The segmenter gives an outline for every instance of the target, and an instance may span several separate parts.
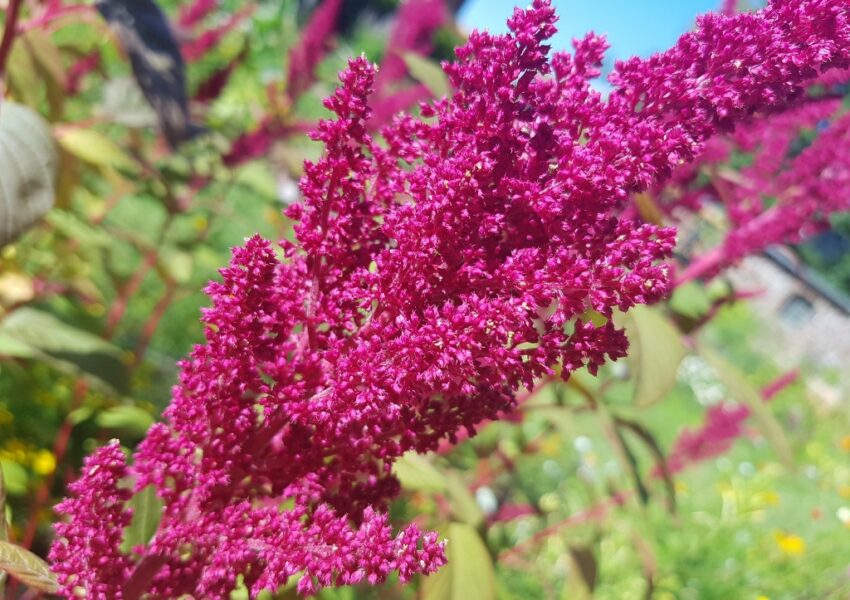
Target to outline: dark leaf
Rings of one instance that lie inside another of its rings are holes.
[[[22,358],[43,360],[64,371],[88,374],[120,391],[126,390],[128,386],[128,373],[119,349],[89,332],[76,328],[61,321],[52,315],[35,309],[25,307],[14,311],[0,322],[0,354]]]
[[[187,98],[184,61],[170,25],[162,10],[151,0],[100,0],[96,6],[117,36],[129,58],[135,78],[145,97],[157,114],[161,128],[168,142],[173,148],[195,136],[200,130],[190,119]]]
[[[570,546],[569,551],[572,568],[568,584],[565,588],[563,598],[573,600],[588,599],[592,598],[598,579],[598,563],[593,548],[588,546]]]
[[[663,478],[667,495],[667,499],[668,509],[671,513],[675,513],[676,509],[675,485],[664,454],[659,444],[652,433],[640,423],[619,417],[615,417],[615,422],[618,427],[623,427],[633,432],[645,444],[655,460],[658,474]]]

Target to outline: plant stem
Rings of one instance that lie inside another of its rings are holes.
[[[71,406],[56,436],[52,450],[57,466],[54,471],[45,477],[38,488],[29,519],[23,536],[21,545],[26,549],[30,549],[37,532],[39,521],[39,514],[50,497],[50,493],[58,468],[62,463],[68,448],[74,424],[69,417],[74,411],[82,405],[88,390],[88,384],[82,379],[78,379],[74,388],[74,394]]]
[[[174,281],[167,281],[165,293],[156,304],[150,316],[143,326],[134,353],[134,366],[137,367],[141,364],[150,342],[156,330],[166,311],[170,306],[178,291],[179,287]]]
[[[6,72],[6,66],[13,44],[16,35],[17,23],[22,4],[22,0],[10,0],[8,8],[6,12],[6,20],[2,40],[0,43],[0,86]]]
[[[16,30],[20,33],[44,27],[61,18],[80,13],[92,13],[94,6],[85,4],[73,4],[75,5],[62,6],[55,10],[47,10],[39,16],[31,19],[21,24]]]

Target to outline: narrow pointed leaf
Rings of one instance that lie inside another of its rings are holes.
[[[147,544],[155,534],[162,516],[163,504],[157,495],[154,486],[149,485],[134,495],[131,499],[129,504],[133,511],[132,522],[126,527],[121,548],[124,552],[129,552],[136,546]]]
[[[484,520],[484,515],[474,497],[470,492],[467,486],[463,481],[460,476],[453,472],[447,474],[446,478],[447,486],[447,492],[453,514],[460,521],[474,527],[478,527]]]
[[[402,57],[412,77],[424,85],[436,98],[440,98],[450,95],[451,89],[448,79],[440,66],[436,63],[415,53],[410,52],[402,54]]]
[[[90,128],[64,127],[58,131],[59,144],[68,152],[84,161],[96,166],[128,170],[132,170],[135,166],[133,160],[114,142],[102,134]]]
[[[89,332],[74,327],[45,312],[23,306],[0,321],[0,354],[25,358],[37,358],[50,363],[61,370],[87,374],[120,391],[127,388],[129,375],[119,349]]]
[[[625,325],[630,344],[630,364],[634,372],[635,386],[634,403],[638,406],[648,406],[664,398],[675,386],[678,367],[685,354],[685,349],[678,331],[658,310],[644,306],[637,306],[629,311],[626,318]]]
[[[34,554],[20,547],[5,541],[0,541],[0,570],[4,571],[14,578],[34,589],[50,593],[57,591],[58,585],[46,562]]]
[[[404,489],[415,491],[437,492],[444,491],[447,487],[446,477],[424,456],[413,453],[407,453],[394,463],[393,470],[400,481]]]
[[[782,463],[790,470],[794,470],[794,460],[790,444],[781,425],[763,399],[758,389],[751,384],[740,370],[719,354],[708,348],[702,346],[699,351],[702,356],[716,372],[720,380],[727,388],[734,399],[748,407],[756,421],[762,433],[771,445]]]
[[[422,600],[495,600],[495,573],[492,559],[484,542],[474,528],[464,523],[451,523],[448,528],[447,564],[435,574],[424,579],[421,596]]]
[[[99,413],[96,419],[96,423],[101,427],[109,429],[123,430],[134,434],[140,437],[144,435],[153,423],[154,419],[149,413],[138,407],[129,405],[124,405],[111,408]]]

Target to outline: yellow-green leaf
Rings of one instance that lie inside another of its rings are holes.
[[[41,30],[34,29],[28,31],[21,36],[20,42],[24,45],[31,55],[34,65],[41,76],[43,80],[51,110],[51,120],[60,118],[65,97],[65,90],[67,77],[60,52],[49,36]]]
[[[0,465],[2,469],[5,489],[7,494],[11,496],[22,496],[27,493],[29,485],[28,481],[29,477],[25,468],[18,463],[10,459],[0,459]]]
[[[37,110],[42,100],[41,87],[41,81],[32,55],[28,48],[22,44],[15,44],[8,60],[8,86],[14,98],[23,104]]]
[[[561,596],[562,600],[590,600],[597,585],[599,568],[595,550],[590,546],[570,546],[569,554],[570,571]]]
[[[478,527],[484,520],[484,515],[478,504],[466,485],[458,474],[450,471],[446,476],[447,490],[453,515],[460,521],[474,527]]]
[[[128,384],[128,372],[118,348],[89,332],[72,326],[45,312],[27,307],[16,310],[0,321],[0,354],[25,358],[39,358],[66,372],[83,373],[93,376],[98,381],[119,390],[125,389]]]
[[[50,593],[57,591],[58,587],[55,577],[51,572],[46,562],[34,554],[25,549],[5,541],[0,541],[0,570],[4,571],[14,578],[34,589]]]
[[[694,281],[692,281],[676,287],[669,301],[669,307],[677,313],[689,318],[697,319],[707,314],[711,308],[712,301],[704,286]]]
[[[185,251],[172,247],[167,247],[162,249],[160,260],[158,267],[166,278],[168,278],[179,284],[185,284],[190,280],[194,267],[194,261],[192,255]]]
[[[106,410],[100,413],[96,418],[96,422],[98,426],[109,429],[117,429],[124,430],[143,436],[154,422],[154,418],[149,413],[138,407],[130,405],[121,405]]]
[[[771,411],[769,407],[764,401],[760,393],[747,379],[744,373],[716,352],[702,345],[700,349],[700,354],[714,370],[733,398],[749,408],[762,433],[771,445],[782,463],[790,470],[794,470],[794,460],[790,444],[781,425]]]
[[[448,528],[447,543],[447,564],[434,574],[424,580],[422,588],[422,600],[495,600],[495,576],[493,562],[486,546],[477,531],[466,523],[451,523]]]
[[[437,98],[441,98],[450,95],[451,88],[447,77],[440,65],[418,54],[411,52],[407,52],[401,55],[405,63],[411,76],[422,84]]]
[[[128,553],[136,546],[147,544],[156,532],[162,515],[163,503],[157,495],[154,485],[148,485],[132,497],[129,504],[133,511],[131,523],[125,529],[121,550]]]
[[[128,170],[132,170],[135,166],[133,161],[120,147],[107,137],[95,130],[89,128],[73,127],[68,126],[58,129],[57,133],[60,145],[68,152],[84,161],[97,166]]]
[[[679,331],[656,309],[644,306],[636,306],[627,313],[625,327],[630,344],[629,353],[629,363],[634,373],[635,385],[634,403],[638,406],[647,406],[664,398],[675,386],[678,367],[685,354],[685,350]]]
[[[663,213],[651,195],[646,192],[635,194],[634,200],[642,219],[648,223],[659,225],[663,225],[664,221],[664,217]]]
[[[396,461],[393,467],[393,471],[400,481],[404,489],[415,491],[435,492],[444,491],[447,486],[446,477],[425,457],[410,451]]]

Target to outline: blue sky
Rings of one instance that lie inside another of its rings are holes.
[[[713,10],[721,4],[720,0],[552,0],[560,19],[558,25],[559,31],[553,43],[554,49],[564,49],[570,46],[572,38],[582,36],[590,30],[606,35],[612,47],[608,58],[624,58],[634,55],[645,56],[670,47],[680,35],[692,27],[696,15]],[[476,28],[499,32],[506,31],[505,22],[517,4],[525,6],[530,0],[467,0],[460,16],[461,23],[468,29]]]

